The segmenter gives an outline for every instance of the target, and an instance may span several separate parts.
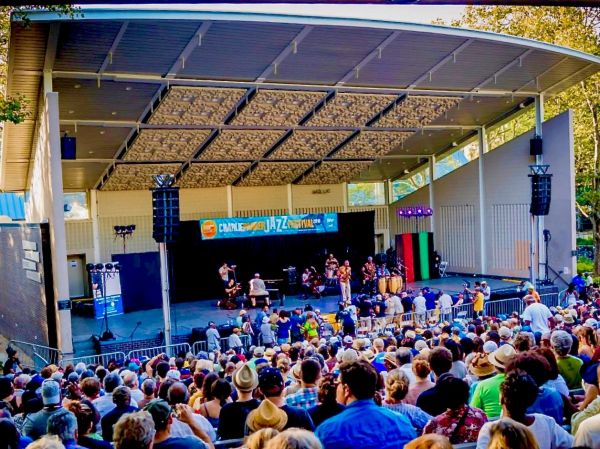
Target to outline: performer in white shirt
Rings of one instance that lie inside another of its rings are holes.
[[[257,306],[256,305],[256,297],[265,297],[265,304],[270,306],[269,294],[266,288],[264,281],[260,277],[260,273],[255,273],[254,278],[249,281],[250,290],[249,292],[249,296],[253,307]]]

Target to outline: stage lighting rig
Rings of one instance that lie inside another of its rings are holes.
[[[129,225],[114,225],[114,234],[115,240],[118,238],[122,238],[123,242],[123,253],[126,253],[126,241],[133,236],[136,229],[136,224],[131,224]]]
[[[108,306],[106,298],[106,283],[108,278],[112,277],[117,273],[119,273],[121,268],[118,263],[99,263],[95,264],[89,263],[86,266],[86,270],[90,276],[93,290],[98,291],[103,299],[104,315],[103,319],[104,323],[104,330],[100,338],[101,341],[113,340],[115,339],[114,334],[109,330],[108,310]],[[94,300],[96,300],[96,296],[93,292]]]
[[[419,218],[429,217],[433,215],[433,209],[430,207],[419,205],[413,206],[404,206],[397,209],[397,216],[403,218],[415,218],[416,232],[419,232]]]

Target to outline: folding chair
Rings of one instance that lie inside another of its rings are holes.
[[[449,277],[448,276],[446,273],[447,268],[448,266],[448,262],[446,261],[441,261],[439,267],[439,274],[441,278],[445,277]]]

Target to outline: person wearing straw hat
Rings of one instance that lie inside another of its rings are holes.
[[[490,419],[501,415],[502,409],[500,402],[500,386],[505,378],[505,367],[512,357],[516,356],[516,351],[514,347],[510,345],[503,345],[487,356],[490,364],[495,367],[497,374],[491,378],[481,381],[476,387],[471,398],[470,405],[483,410]]]
[[[259,390],[265,397],[265,401],[270,401],[287,415],[287,422],[283,428],[288,428],[292,427],[301,428],[312,431],[314,430],[314,425],[310,416],[306,410],[301,408],[287,405],[283,396],[285,385],[283,377],[280,371],[275,368],[269,367],[265,367],[260,371],[259,378]]]
[[[468,370],[472,381],[470,387],[469,398],[472,398],[476,387],[480,382],[489,378],[495,375],[496,371],[495,367],[489,361],[488,354],[484,353],[476,353],[469,363]]]
[[[225,440],[232,439],[243,438],[244,434],[246,419],[251,412],[259,407],[260,402],[252,397],[254,391],[258,386],[258,374],[246,363],[239,368],[232,376],[232,382],[237,394],[237,401],[225,404],[222,408],[219,417],[219,425],[217,433],[221,439]]]
[[[287,427],[288,417],[286,413],[269,400],[263,400],[258,408],[250,412],[246,420],[247,434],[266,428],[272,428],[280,431]]]

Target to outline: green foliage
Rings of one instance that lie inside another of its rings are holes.
[[[595,55],[600,55],[600,8],[501,6],[468,6],[462,18],[451,25],[514,35],[546,42],[571,48]],[[550,118],[569,109],[573,110],[574,118],[573,127],[575,151],[576,183],[576,200],[578,211],[592,221],[593,231],[593,242],[596,249],[596,259],[592,267],[588,270],[600,275],[600,75],[596,74],[586,80],[545,101],[545,118]],[[508,123],[489,133],[490,149],[531,128],[533,115],[531,111],[522,115],[518,121]],[[528,86],[533,91],[536,86]]]
[[[593,261],[586,257],[579,257],[577,261],[577,271],[578,273],[589,272],[593,272]]]
[[[55,5],[42,5],[34,3],[24,6],[0,6],[0,91],[4,91],[6,86],[7,78],[8,49],[10,34],[11,16],[27,25],[30,23],[29,15],[31,10],[40,9],[58,13],[67,17],[74,18],[81,16],[80,9],[69,4]],[[4,122],[8,122],[16,124],[23,122],[30,114],[27,108],[29,101],[24,95],[17,95],[13,97],[6,97],[0,93],[0,123]]]
[[[592,238],[588,238],[578,237],[576,240],[576,245],[579,246],[592,246],[593,244],[593,240]]]

